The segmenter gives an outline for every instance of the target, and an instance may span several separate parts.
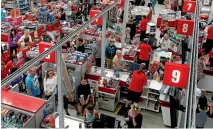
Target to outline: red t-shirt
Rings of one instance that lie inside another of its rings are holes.
[[[209,54],[209,58],[213,58],[213,50],[211,50]]]
[[[147,29],[147,25],[148,21],[145,17],[145,19],[142,19],[140,22],[140,30],[142,31],[146,31]]]
[[[151,46],[148,44],[142,43],[144,44],[140,44],[139,48],[140,50],[139,59],[142,60],[149,60],[149,54],[152,50]]]
[[[8,73],[7,72],[6,68],[1,68],[1,80],[2,80],[6,78]]]
[[[132,75],[132,78],[128,89],[135,92],[143,92],[143,88],[145,84],[146,86],[147,81],[147,77],[146,77],[145,73],[141,72],[139,73],[136,71],[134,71]]]
[[[209,39],[213,40],[213,25],[209,27],[208,30],[208,34],[207,39]]]
[[[23,63],[21,63],[23,62],[19,60],[17,65],[15,67],[12,61],[9,61],[6,65],[6,69],[7,73],[10,73],[10,70],[13,68],[20,68]]]

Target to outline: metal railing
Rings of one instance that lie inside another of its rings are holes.
[[[196,115],[195,117],[196,111],[196,97],[197,79],[197,70],[198,64],[197,66],[198,60],[198,49],[199,31],[199,23],[200,5],[200,1],[196,1],[196,7],[194,15],[194,27],[192,39],[192,49],[190,57],[191,57],[190,64],[190,70],[188,84],[186,105],[185,120],[184,128],[195,128],[195,124]]]
[[[8,85],[15,79],[20,76],[24,73],[30,68],[47,56],[52,52],[58,49],[59,48],[68,41],[70,40],[76,35],[91,24],[93,22],[101,16],[108,12],[111,9],[118,4],[120,0],[118,0],[116,1],[112,4],[108,6],[101,12],[88,21],[80,27],[73,32],[69,34],[61,40],[56,44],[41,54],[39,56],[32,59],[24,64],[21,68],[17,70],[13,73],[11,74],[1,82],[1,86],[4,87]]]

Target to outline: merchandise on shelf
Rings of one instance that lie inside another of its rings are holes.
[[[8,33],[10,31],[11,27],[11,25],[9,23],[3,22],[1,24],[1,32],[4,33]]]
[[[1,109],[1,128],[22,128],[24,125],[32,116],[29,115],[22,112],[18,112],[12,109],[6,108],[3,106]]]
[[[164,9],[160,11],[159,16],[160,17],[164,20],[167,20],[178,19],[181,17],[177,15],[175,11],[168,9]]]
[[[82,53],[77,51],[73,53],[63,53],[63,57],[65,62],[67,63],[71,63],[76,64],[74,63],[82,62],[82,63],[87,60],[88,56],[88,54],[84,53]]]
[[[184,40],[185,37],[181,35],[176,33],[176,30],[172,29],[171,28],[168,32],[170,36],[169,35],[170,40],[174,43],[180,43],[178,42]]]
[[[38,12],[38,16],[37,17],[38,21],[42,24],[52,24],[56,21],[56,17],[55,17],[57,13],[57,11],[52,12],[46,7],[41,7]]]
[[[150,8],[145,6],[137,6],[131,10],[131,14],[137,16],[138,15],[142,15],[140,16],[144,15],[147,16],[150,11]]]

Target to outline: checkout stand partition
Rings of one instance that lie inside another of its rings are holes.
[[[41,99],[30,96],[29,96],[12,91],[8,90],[1,89],[1,101],[2,107],[4,107],[15,111],[16,112],[20,112],[28,114],[31,116],[33,116],[24,124],[23,128],[40,128],[40,125],[44,117],[44,111],[46,107],[46,101]]]

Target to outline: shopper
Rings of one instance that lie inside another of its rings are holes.
[[[212,50],[213,46],[213,23],[211,26],[209,26],[207,34],[208,33],[207,35],[207,39],[205,45],[204,44],[205,48],[205,53],[207,54]]]
[[[10,33],[8,37],[9,37],[8,41],[10,52],[10,57],[13,53],[14,55],[14,50],[16,55],[17,54],[18,42],[19,38],[20,40],[20,35],[18,35],[16,29],[12,28],[14,29],[11,29]]]
[[[213,70],[213,49],[212,49],[209,54],[209,58],[210,66],[210,70]]]
[[[211,116],[213,113],[212,107],[210,107],[207,103],[207,98],[205,96],[201,96],[198,101],[196,113],[196,128],[204,128],[205,126],[206,121],[207,123],[208,116]]]
[[[123,64],[122,63],[123,61],[122,54],[121,50],[118,50],[117,49],[116,54],[113,59],[113,69],[117,71],[124,71]]]
[[[83,41],[84,40],[80,38],[79,40],[78,38],[77,45],[77,51],[84,53],[85,53],[85,47]]]
[[[127,24],[127,27],[131,28],[130,29],[130,40],[134,40],[133,39],[136,34],[136,24],[132,21],[134,20],[130,19]]]
[[[169,34],[165,33],[167,34],[164,34],[164,37],[160,40],[160,44],[161,50],[166,51],[168,51],[168,48],[172,47],[171,46],[171,42],[169,38]]]
[[[151,0],[152,10],[154,16],[155,13],[155,9],[156,1],[158,0]]]
[[[101,67],[101,48],[102,50],[101,45],[101,38],[98,38],[96,44],[94,44],[94,46],[92,50],[92,54],[94,57],[96,62],[96,66],[99,67]]]
[[[168,24],[168,20],[164,20],[162,25],[160,27],[160,37],[161,39],[164,35],[164,34],[168,33],[169,28]]]
[[[27,38],[29,38],[29,42],[32,43],[32,40],[29,29],[25,29],[24,34],[19,40],[18,42],[23,49],[27,44],[26,45],[24,40]]]
[[[66,20],[66,15],[64,9],[65,8],[60,8],[60,15],[59,13],[60,22],[62,22]]]
[[[140,109],[138,104],[136,103],[135,103],[131,105],[131,108],[128,112],[125,117],[125,121],[126,121],[128,127],[126,128],[141,128],[142,126],[143,117],[141,113],[140,114]]]
[[[113,61],[112,61],[116,53],[117,48],[116,47],[114,44],[115,40],[111,39],[110,39],[109,43],[106,47],[105,53],[107,65],[108,68],[111,69],[113,68]]]
[[[130,103],[136,102],[137,104],[140,100],[140,97],[143,91],[143,87],[147,84],[147,78],[145,74],[146,68],[144,64],[142,64],[139,69],[140,70],[137,70],[133,71],[132,78],[129,85],[128,90],[128,98],[127,98]],[[125,105],[128,106],[128,105],[129,104]]]
[[[163,4],[165,5],[165,9],[169,9],[169,0],[164,0],[164,3]]]
[[[91,93],[90,85],[88,83],[86,79],[82,79],[81,83],[78,87],[78,91],[77,89],[78,93],[78,97],[80,102],[81,108],[81,112],[83,116],[84,112],[84,111],[87,105],[90,103]]]
[[[52,96],[52,95],[57,93],[56,90],[57,92],[56,88],[57,84],[57,78],[53,70],[52,69],[48,69],[46,72],[46,75],[43,82],[45,96],[47,100]]]
[[[41,93],[39,85],[38,76],[36,74],[36,68],[34,67],[32,68],[28,71],[28,74],[25,80],[26,87],[27,91],[27,94],[31,96],[42,98],[41,95]]]
[[[206,62],[205,64],[206,61],[205,56],[203,56],[199,54],[198,55],[198,59],[199,57],[198,61],[197,74],[197,81],[198,81],[206,75],[203,73],[204,68],[205,70],[206,68]]]
[[[146,64],[146,69],[148,69],[149,65],[150,53],[152,52],[152,48],[151,45],[148,44],[148,40],[149,39],[145,38],[143,44],[140,44],[138,48],[140,49],[139,60],[138,62],[139,64],[144,63]]]
[[[6,64],[6,70],[8,74],[9,72],[9,74],[14,72],[21,67],[23,63],[21,62],[23,61],[19,60],[16,54],[14,54],[11,56],[11,60]]]
[[[51,36],[47,34],[47,31],[45,30],[43,30],[42,39],[43,42],[48,42],[49,44],[52,40]]]
[[[142,15],[142,20],[140,22],[140,30],[141,32],[140,37],[140,41],[144,41],[143,40],[146,36],[147,25],[148,21],[145,15],[143,17]]]
[[[90,10],[89,9],[89,5],[90,7],[88,0],[83,0],[82,5],[81,3],[81,7],[83,12],[84,17],[84,21],[88,21],[87,15],[88,16]]]
[[[8,73],[7,72],[6,67],[4,62],[2,60],[1,65],[1,80],[5,79],[6,78]]]
[[[94,110],[93,106],[89,105],[89,107],[88,105],[83,115],[84,122],[85,120],[87,124],[88,123],[93,123],[95,119],[98,119],[99,117],[99,115],[97,111],[95,110]]]
[[[63,97],[64,106],[63,104],[65,111],[66,115],[70,116],[70,115],[68,111],[68,106],[69,104],[73,106],[76,111],[76,114],[79,115],[81,114],[78,108],[77,103],[75,99],[75,92],[74,85],[70,85],[70,89],[72,89],[70,93],[69,91],[68,93],[67,88],[65,85],[63,80],[63,90],[62,90],[64,94]],[[69,75],[71,84],[75,84],[74,83],[72,76],[70,74],[71,73],[68,73]],[[70,71],[69,69],[68,71]]]

